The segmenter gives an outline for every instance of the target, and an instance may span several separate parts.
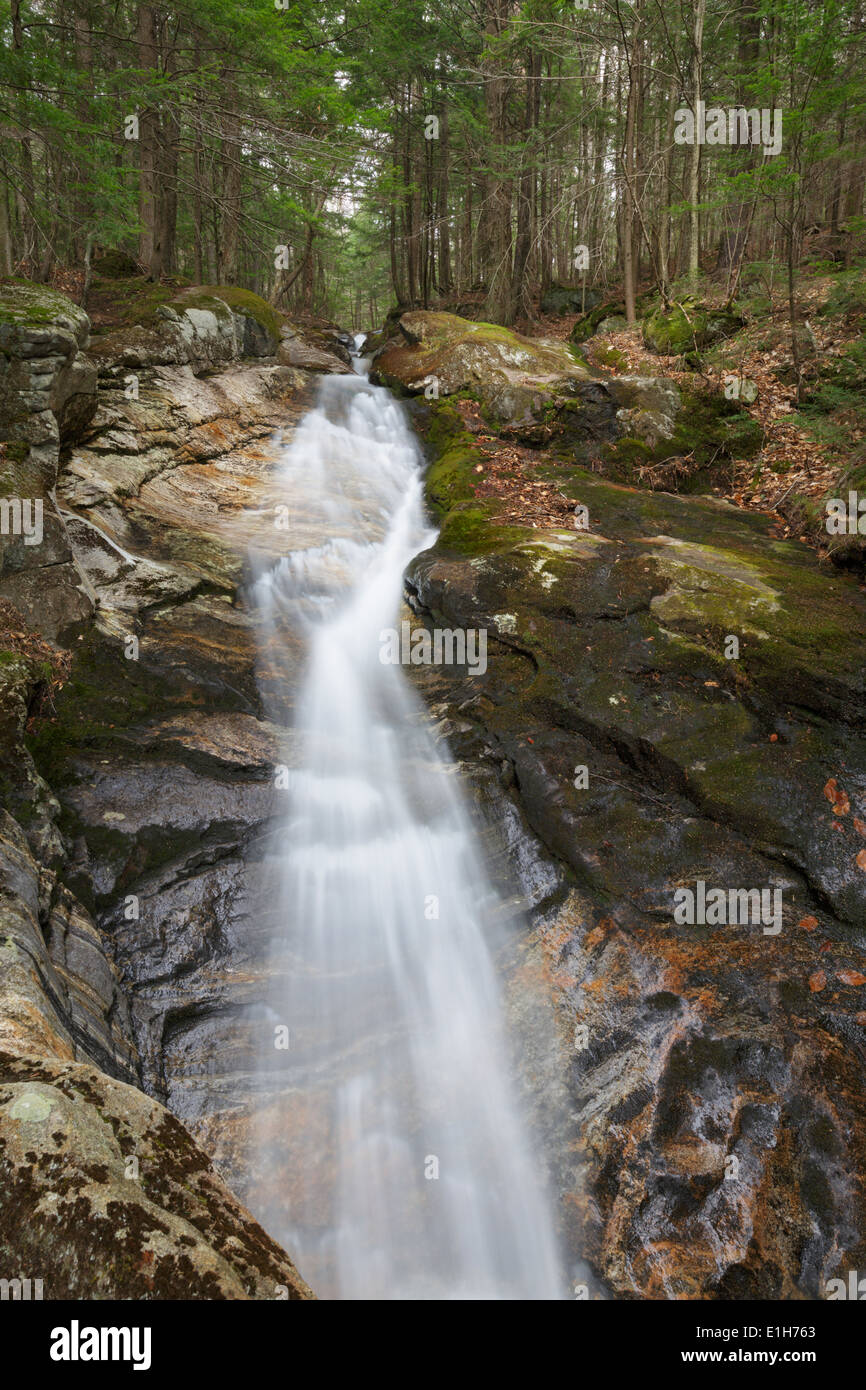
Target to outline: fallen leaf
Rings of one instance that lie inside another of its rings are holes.
[[[839,787],[835,778],[829,778],[823,789],[824,797],[833,804],[835,813],[839,815],[846,815],[850,809],[849,798],[843,789]]]
[[[857,854],[855,861],[858,866],[862,871],[866,872],[866,848]]]
[[[811,991],[816,993],[823,991],[826,986],[826,976],[824,971],[816,971],[809,979],[809,987]]]
[[[818,919],[813,916],[806,916],[798,923],[799,927],[809,932],[814,931],[818,925]]]
[[[860,986],[866,983],[866,975],[854,970],[837,971],[837,979],[850,986]]]

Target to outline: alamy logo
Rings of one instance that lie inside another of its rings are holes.
[[[34,500],[4,497],[0,499],[0,535],[24,536],[24,544],[30,546],[40,544],[43,538],[43,503],[41,499]]]
[[[736,107],[728,109],[713,107],[707,109],[705,102],[698,100],[695,111],[690,108],[680,108],[675,113],[674,143],[678,144],[737,145],[762,145],[766,156],[777,156],[782,150],[782,110]]]
[[[43,1299],[43,1279],[18,1278],[0,1280],[0,1300],[27,1301],[38,1301]]]
[[[487,668],[487,630],[434,629],[432,634],[425,628],[412,629],[409,621],[403,621],[398,635],[397,629],[386,629],[380,632],[380,646],[379,659],[382,664],[425,665],[465,665],[473,676],[484,674]]]
[[[826,529],[829,534],[855,534],[866,535],[866,497],[860,499],[857,491],[849,491],[847,502],[839,498],[828,499],[825,506],[826,514]]]
[[[69,1327],[55,1327],[51,1333],[50,1358],[55,1361],[131,1361],[135,1371],[149,1369],[151,1364],[151,1329],[135,1327],[80,1327],[78,1320],[72,1320]]]
[[[857,1271],[849,1271],[847,1281],[841,1278],[835,1278],[827,1281],[825,1288],[827,1300],[832,1301],[846,1300],[851,1301],[866,1301],[866,1278],[860,1278]]]
[[[762,925],[764,935],[778,935],[782,926],[782,893],[780,889],[734,889],[712,888],[708,890],[704,881],[698,879],[694,889],[678,888],[674,895],[674,920],[679,925]]]

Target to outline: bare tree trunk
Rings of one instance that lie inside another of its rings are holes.
[[[437,198],[437,218],[439,253],[438,262],[438,287],[441,294],[447,296],[451,293],[452,285],[451,251],[449,213],[449,176],[450,154],[447,103],[443,103],[440,119],[440,138],[439,153],[440,163]]]
[[[194,248],[194,279],[197,284],[204,283],[204,239],[203,206],[204,165],[203,134],[201,120],[201,101],[199,100],[194,118],[193,179],[193,226]],[[199,60],[197,50],[196,57],[197,65]]]
[[[89,5],[83,4],[80,9],[76,8],[73,15],[75,63],[81,80],[87,75],[87,91],[82,90],[76,105],[76,116],[81,130],[85,130],[90,118],[90,94],[92,90],[93,51],[90,24]],[[74,209],[76,225],[73,238],[76,249],[81,245],[80,237],[87,243],[93,216],[92,197],[82,187],[86,177],[86,169],[79,164],[78,173],[79,190],[77,194]],[[88,138],[87,147],[89,152],[91,142]]]
[[[224,102],[228,110],[223,121],[222,155],[224,168],[222,207],[222,245],[218,248],[220,283],[233,284],[237,282],[240,226],[241,168],[240,127],[237,104],[237,92],[233,81],[226,81]]]
[[[0,176],[0,276],[11,276],[13,272],[13,253],[6,180]]]
[[[159,136],[157,111],[148,106],[139,112],[139,157],[140,161],[139,218],[141,225],[139,256],[151,279],[158,280],[162,273],[162,259],[159,176]],[[155,73],[157,66],[157,35],[155,10],[150,4],[140,4],[138,11],[137,46],[139,67]]]
[[[512,258],[511,185],[506,171],[507,157],[507,108],[510,80],[503,68],[499,56],[482,58],[485,109],[489,144],[488,157],[489,165],[485,181],[485,198],[484,207],[486,262],[484,269],[486,292],[483,315],[491,321],[504,324],[512,322],[511,275]],[[489,41],[500,38],[508,22],[507,0],[485,0],[485,38]]]
[[[20,138],[21,177],[22,187],[18,197],[20,223],[24,239],[24,255],[32,262],[37,250],[38,227],[36,220],[36,206],[35,183],[30,135],[27,126],[27,115],[21,102],[22,134]],[[23,49],[23,31],[20,15],[20,0],[11,0],[12,44],[14,52]]]
[[[174,106],[168,105],[160,130],[159,171],[161,195],[159,209],[160,226],[159,231],[162,254],[162,273],[170,273],[175,269],[176,227],[177,222],[180,122],[177,110]],[[170,75],[175,69],[175,51],[166,44],[164,63],[165,72]]]
[[[389,248],[392,286],[398,305],[406,303],[402,276],[397,234],[397,212],[394,193],[392,195],[389,212]],[[396,151],[393,160],[394,173],[396,178]]]
[[[688,276],[691,289],[697,290],[700,271],[700,221],[699,217],[701,142],[699,138],[699,125],[701,114],[703,55],[703,35],[705,16],[706,0],[696,0],[691,61],[691,77],[692,95],[695,118],[694,142],[691,148],[688,182],[689,220],[689,241]]]
[[[518,315],[530,309],[526,283],[526,270],[531,249],[532,217],[535,193],[535,135],[538,111],[537,101],[538,79],[540,72],[540,59],[531,51],[526,58],[526,82],[523,157],[524,162],[517,188],[517,220],[510,297],[509,322],[513,322]]]
[[[636,185],[637,173],[636,138],[640,96],[642,39],[640,35],[642,16],[639,8],[635,15],[631,47],[627,51],[627,68],[628,84],[625,135],[621,159],[625,186],[623,190],[624,200],[622,222],[622,255],[626,319],[629,324],[636,322],[636,256],[635,233],[637,189]],[[625,43],[625,31],[623,26],[622,31]]]
[[[670,272],[670,247],[671,221],[668,209],[671,199],[672,169],[673,171],[675,99],[677,85],[676,78],[672,78],[670,86],[667,118],[664,139],[663,170],[660,199],[658,244],[659,250],[659,289],[666,306],[669,302],[671,277]]]

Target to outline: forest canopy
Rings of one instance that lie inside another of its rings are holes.
[[[435,6],[412,0],[320,0],[315,6],[287,0],[183,0],[170,6],[78,0],[2,0],[0,72],[0,273],[49,281],[58,265],[88,265],[120,248],[149,276],[248,287],[282,306],[369,328],[392,306],[446,303],[505,325],[530,315],[539,296],[556,284],[621,289],[630,320],[642,285],[658,287],[666,298],[695,287],[703,270],[720,272],[728,300],[736,293],[744,262],[771,262],[795,277],[807,239],[816,257],[848,265],[862,241],[866,104],[863,0],[689,0],[438,0]]]

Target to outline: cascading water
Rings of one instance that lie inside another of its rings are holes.
[[[260,572],[253,591],[274,718],[285,721],[284,690],[301,661],[289,750],[286,800],[258,896],[274,927],[274,988],[266,1014],[276,1033],[288,1029],[288,1051],[268,1049],[259,1080],[267,1101],[259,1134],[260,1195],[252,1199],[270,1232],[283,1242],[320,1296],[342,1298],[558,1298],[562,1278],[550,1215],[512,1090],[499,993],[488,944],[497,909],[452,766],[440,760],[425,712],[400,667],[380,661],[380,633],[398,623],[404,567],[436,538],[424,514],[420,454],[402,410],[387,392],[359,375],[323,379],[317,407],[304,418],[282,460],[279,484],[290,510],[293,552]]]

